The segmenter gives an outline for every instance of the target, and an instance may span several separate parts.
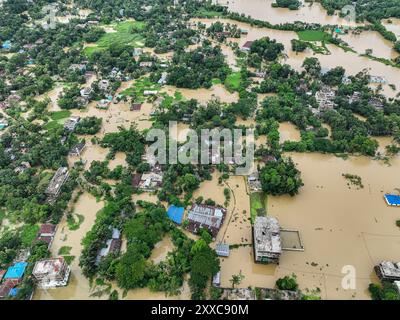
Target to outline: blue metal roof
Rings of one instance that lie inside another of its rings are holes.
[[[26,268],[28,264],[25,262],[18,262],[13,266],[8,268],[8,269],[4,277],[4,279],[21,279],[24,274]]]
[[[13,297],[17,296],[18,292],[19,292],[19,288],[12,288],[9,293],[9,296]]]
[[[171,205],[168,209],[167,214],[170,219],[174,222],[178,224],[181,224],[183,219],[184,212],[184,208],[182,207],[178,207],[174,205]]]
[[[11,49],[11,41],[7,40],[8,41],[3,42],[2,47],[4,49]]]
[[[388,205],[395,206],[400,206],[400,196],[395,195],[385,194],[384,196],[386,201]]]

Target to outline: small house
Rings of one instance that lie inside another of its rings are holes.
[[[13,288],[21,282],[19,281],[9,280],[5,280],[0,286],[0,299],[4,299],[10,296],[10,293]]]
[[[82,88],[84,89],[80,90],[80,93],[81,97],[88,98],[89,98],[92,92],[92,88],[90,87],[85,87],[87,88]]]
[[[69,132],[73,132],[75,129],[81,118],[78,116],[71,116],[64,124],[64,129]]]
[[[160,79],[158,80],[158,84],[162,85],[166,84],[167,80],[168,73],[167,72],[163,72]]]
[[[218,273],[213,276],[212,285],[215,287],[220,287],[221,283],[221,272],[219,271]]]
[[[99,82],[98,86],[100,90],[105,91],[107,91],[109,88],[109,84],[110,86],[109,80],[105,79],[104,79],[100,81]]]
[[[158,91],[156,90],[144,90],[143,94],[145,95],[143,96],[157,95],[158,93]]]
[[[122,246],[121,233],[117,228],[113,228],[112,230],[112,234],[111,239],[107,239],[106,246],[99,250],[98,255],[97,255],[95,264],[98,265],[100,264],[101,260],[109,254],[112,253],[119,253],[121,249]]]
[[[77,71],[81,73],[85,72],[86,70],[86,64],[73,64],[68,68],[73,71]]]
[[[262,185],[260,180],[258,171],[255,171],[247,177],[249,187],[251,191],[257,192],[262,191]]]
[[[204,205],[200,204],[193,204],[191,208],[188,213],[187,220],[188,218],[188,224],[187,229],[191,232],[197,234],[200,229],[204,228],[208,230],[214,239],[215,239],[222,225],[227,213],[226,209],[221,207]]]
[[[391,282],[396,281],[400,281],[400,262],[397,263],[388,261],[383,261],[373,268],[374,269],[378,277],[381,281],[389,281]]]
[[[140,103],[132,103],[131,106],[130,110],[133,111],[140,111],[142,107],[142,104]]]
[[[52,237],[55,235],[57,229],[57,225],[51,224],[52,223],[41,224],[38,234],[39,236]]]
[[[96,106],[99,109],[105,110],[108,109],[111,103],[110,100],[106,99],[103,99],[99,101]]]
[[[143,49],[141,48],[134,48],[133,51],[133,57],[137,57],[141,55],[142,53],[143,55]]]
[[[216,245],[216,249],[215,250],[218,256],[227,257],[229,257],[230,252],[230,248],[228,244],[222,243],[220,243]]]
[[[27,266],[29,264],[26,262],[17,262],[12,266],[8,268],[6,273],[3,278],[5,279],[3,280],[14,280],[18,281],[22,280],[23,277]]]
[[[241,48],[242,52],[243,51],[249,52],[251,49],[251,47],[253,43],[253,41],[246,41],[244,45]]]
[[[77,97],[76,101],[78,106],[78,108],[82,108],[86,107],[89,103],[89,99],[88,97],[84,97],[80,96],[81,97]]]
[[[84,140],[80,142],[73,146],[71,150],[69,151],[69,155],[72,156],[81,156],[82,153],[86,147],[86,141]]]
[[[145,62],[140,62],[139,65],[140,67],[145,68],[149,68],[153,66],[153,62],[151,61],[143,61]]]
[[[53,224],[47,223],[46,224],[42,224],[38,232],[36,239],[36,241],[44,242],[48,244],[48,248],[50,248],[52,244],[57,228],[57,226]]]
[[[162,186],[163,177],[162,173],[150,172],[151,173],[146,173],[142,174],[138,173],[133,176],[132,181],[132,185],[137,188],[146,191],[154,191],[158,189]]]
[[[14,169],[14,172],[20,174],[18,173],[22,173],[24,172],[28,169],[32,167],[31,166],[29,162],[23,161],[24,162],[20,162],[22,163]]]

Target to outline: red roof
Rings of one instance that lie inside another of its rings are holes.
[[[118,239],[112,239],[110,246],[110,252],[119,252],[121,248],[122,244],[122,240]]]
[[[242,46],[245,48],[250,48],[253,43],[253,41],[248,41]]]
[[[0,283],[3,278],[6,272],[6,270],[0,270]]]
[[[54,234],[56,230],[56,225],[50,224],[42,224],[39,231],[39,235],[44,234]]]
[[[17,285],[21,282],[19,280],[15,280],[7,279],[4,283],[0,285],[0,298],[4,298],[8,296],[10,291]]]
[[[142,104],[140,103],[133,103],[131,107],[131,110],[134,111],[140,111],[142,106]]]
[[[135,173],[132,177],[132,183],[133,187],[138,187],[140,183],[142,175],[141,173]]]
[[[50,245],[53,239],[53,237],[47,236],[39,236],[35,239],[38,241],[42,241],[45,242],[49,245]]]

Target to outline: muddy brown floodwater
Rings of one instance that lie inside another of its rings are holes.
[[[283,44],[285,48],[284,52],[285,56],[281,62],[288,64],[297,71],[301,72],[304,59],[308,57],[317,57],[321,63],[321,67],[325,69],[331,69],[340,66],[344,67],[347,75],[354,75],[366,69],[372,75],[385,77],[388,83],[383,85],[383,93],[389,97],[395,97],[398,91],[389,87],[389,84],[397,84],[400,77],[400,69],[382,63],[359,55],[365,53],[365,49],[373,49],[373,56],[389,59],[399,55],[392,49],[393,45],[376,32],[364,32],[359,35],[348,35],[342,36],[357,52],[346,52],[342,49],[329,43],[327,47],[331,53],[330,55],[315,54],[309,49],[302,53],[296,53],[291,50],[291,40],[299,38],[294,31],[286,31],[254,27],[246,23],[243,23],[228,19],[215,18],[209,19],[192,19],[193,22],[201,22],[209,27],[213,22],[220,21],[226,23],[235,24],[240,28],[248,30],[248,34],[243,36],[239,39],[229,39],[229,41],[238,43],[240,47],[247,41],[253,41],[267,36]],[[229,50],[223,48],[224,55],[229,55]]]
[[[88,279],[84,277],[79,266],[79,258],[81,254],[82,248],[81,242],[86,234],[92,227],[95,221],[97,212],[103,208],[104,204],[102,201],[97,202],[95,198],[88,193],[84,193],[79,198],[75,206],[73,213],[83,215],[84,219],[78,230],[73,231],[69,230],[66,218],[64,217],[58,227],[51,249],[52,256],[57,258],[60,248],[66,246],[71,247],[70,255],[75,257],[71,264],[71,273],[68,285],[69,286],[46,290],[39,289],[35,291],[34,299],[37,300],[67,300],[72,299],[77,300],[86,299],[91,299],[90,294],[90,288]]]
[[[228,214],[213,246],[220,242],[240,246],[231,250],[230,257],[221,259],[221,279],[223,287],[230,287],[230,278],[241,270],[245,277],[239,287],[274,287],[277,278],[295,273],[301,289],[305,291],[319,289],[322,299],[369,299],[368,284],[377,281],[372,268],[382,260],[400,261],[400,231],[394,222],[400,218],[400,209],[388,207],[382,198],[385,192],[396,193],[400,179],[400,157],[390,160],[390,165],[364,157],[351,157],[346,160],[330,155],[288,153],[297,164],[305,184],[298,196],[267,197],[266,205],[267,213],[277,217],[283,228],[299,230],[305,248],[304,252],[283,251],[279,266],[254,264],[253,260],[249,194],[245,177],[233,176],[218,185],[219,171],[214,171],[212,181],[204,181],[193,195],[212,199],[221,206],[225,203],[224,188],[230,189],[231,198],[227,206]],[[217,20],[235,24],[249,32],[240,39],[228,39],[241,45],[248,41],[268,36],[284,44],[286,57],[283,61],[299,71],[306,57],[317,56],[323,68],[344,67],[348,74],[355,74],[366,68],[373,75],[383,76],[391,83],[397,84],[400,74],[400,70],[360,56],[367,49],[373,49],[373,55],[389,59],[395,57],[391,44],[375,32],[365,32],[360,35],[341,36],[357,53],[346,52],[333,45],[327,45],[331,55],[315,55],[311,50],[298,54],[292,53],[290,41],[298,36],[294,32],[252,27],[248,24],[225,19],[194,19],[209,25]],[[58,228],[51,251],[53,256],[58,256],[58,252],[62,246],[72,246],[71,253],[75,258],[71,264],[71,278],[68,287],[46,290],[37,290],[33,299],[93,299],[89,282],[82,274],[78,263],[82,248],[81,241],[94,224],[96,214],[104,204],[85,192],[75,205],[74,213],[84,216],[84,221],[78,230],[70,231],[64,217]],[[349,24],[337,16],[328,16],[320,4],[306,4],[297,11],[270,7],[273,0],[230,0],[228,9],[276,24],[296,21],[315,22],[323,24]],[[85,110],[72,110],[73,115],[102,117],[103,127],[97,137],[102,138],[106,132],[117,132],[119,126],[128,127],[135,122],[140,130],[151,128],[149,116],[152,107],[152,103],[144,103],[140,112],[130,111],[128,103],[111,104],[107,111],[95,109],[96,102],[91,102]],[[238,93],[229,93],[221,83],[209,89],[190,90],[164,86],[161,91],[172,95],[179,90],[185,99],[196,99],[203,104],[214,98],[230,104],[238,100]],[[186,280],[181,295],[167,298],[164,293],[155,293],[146,288],[129,291],[123,299],[190,299],[190,291]],[[108,150],[90,142],[91,136],[83,136],[89,145],[82,155],[88,167],[93,160],[105,160]],[[170,237],[166,236],[153,250],[150,260],[156,263],[164,260],[173,247]],[[357,282],[356,290],[344,290],[341,285],[343,266],[355,266]],[[300,133],[291,123],[281,123],[279,127],[281,142],[288,140],[299,141]],[[53,90],[37,99],[51,98],[50,112],[59,110],[56,99],[62,90],[62,84],[57,84]],[[363,189],[350,188],[342,176],[345,172],[362,177]],[[236,59],[231,48],[223,43],[222,49],[230,66],[236,71]],[[118,152],[109,165],[111,170],[118,165],[126,166],[125,155]],[[157,198],[154,194],[145,193],[131,196],[134,201],[141,200],[157,202]],[[392,23],[383,20],[384,25],[396,34],[400,34],[399,19],[391,19]],[[379,138],[379,152],[384,155],[386,146],[391,143],[391,138]],[[179,134],[179,141],[183,141],[188,125],[178,124],[175,129]],[[254,119],[237,119],[237,124],[254,127]],[[391,98],[397,93],[385,84],[382,91]],[[134,81],[123,82],[119,92],[134,85]],[[256,142],[258,146],[267,142],[266,136],[260,136]],[[157,56],[164,59],[171,59],[172,53]],[[113,283],[112,288],[117,289],[122,299],[122,291]],[[199,238],[185,231],[193,240]],[[259,102],[266,96],[259,94]],[[70,158],[70,164],[77,160]],[[150,48],[145,52],[154,53]],[[107,299],[108,294],[100,298]],[[89,79],[89,84],[96,79]]]
[[[392,19],[387,19],[382,21],[382,23],[386,28],[388,30],[394,33],[398,37],[400,37],[400,19],[396,18],[390,18]]]
[[[356,26],[357,24],[341,18],[337,15],[332,16],[328,16],[326,10],[318,3],[309,4],[302,1],[303,5],[297,10],[291,10],[284,8],[274,8],[271,6],[276,0],[213,0],[213,1],[222,5],[227,4],[229,11],[238,13],[250,16],[255,19],[267,21],[273,24],[289,23],[297,21],[312,23],[319,23],[323,25],[331,24],[336,25]]]
[[[302,291],[321,289],[321,297],[325,299],[369,299],[367,288],[369,283],[377,281],[372,268],[382,260],[398,261],[400,257],[400,231],[394,222],[400,217],[400,210],[387,206],[383,198],[384,192],[396,192],[400,175],[398,170],[399,158],[393,159],[390,166],[364,157],[352,157],[346,160],[329,155],[313,154],[290,154],[302,172],[302,178],[305,184],[297,197],[269,197],[266,204],[268,213],[278,218],[283,228],[299,230],[305,247],[305,252],[283,252],[279,266],[253,264],[253,252],[250,245],[231,250],[231,257],[221,259],[222,286],[230,286],[229,278],[241,270],[245,277],[240,287],[256,286],[273,287],[278,278],[295,273]],[[233,182],[230,178],[228,183],[232,188],[236,198],[235,208],[229,207],[229,215],[216,241],[222,241],[230,244],[245,244],[251,242],[251,229],[248,221],[249,199],[246,192],[243,178],[235,177]],[[356,290],[344,290],[341,285],[343,275],[342,268],[348,265],[354,266],[356,271]],[[341,173],[359,174],[365,187],[360,190],[350,189]],[[214,199],[222,201],[222,188],[207,182],[203,189]]]

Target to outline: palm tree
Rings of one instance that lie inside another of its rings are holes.
[[[239,274],[235,275],[232,275],[231,279],[229,280],[232,284],[232,288],[236,287],[235,286],[235,285],[239,285],[241,283],[245,276],[243,275],[241,270],[240,269]]]

